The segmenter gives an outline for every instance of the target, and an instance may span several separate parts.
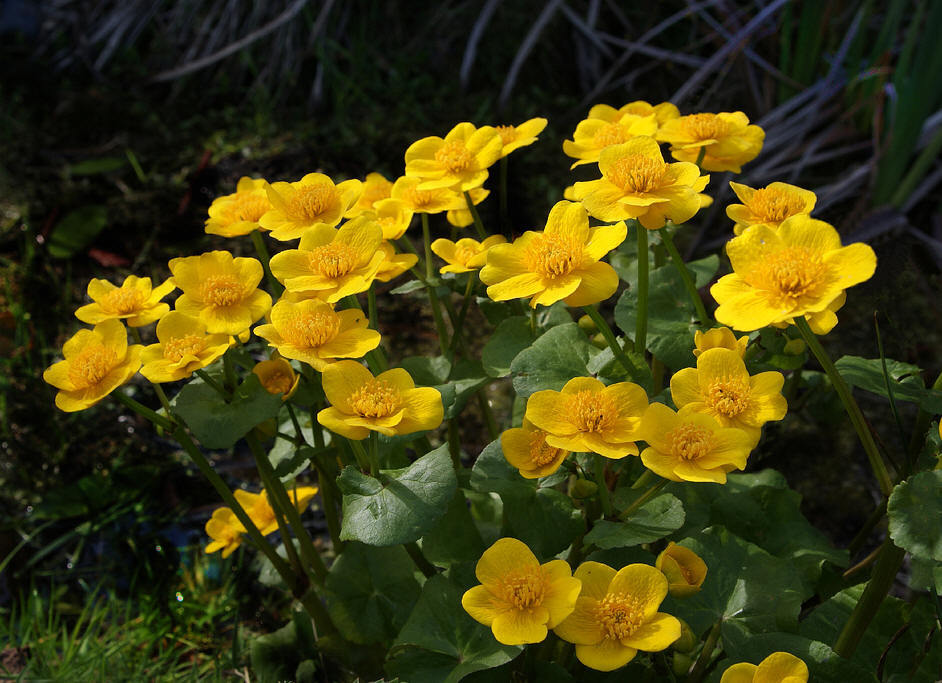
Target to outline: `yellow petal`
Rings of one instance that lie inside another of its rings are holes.
[[[524,610],[515,609],[506,611],[496,616],[491,625],[492,631],[498,642],[507,645],[518,645],[542,642],[548,634],[546,623],[548,616],[547,610],[542,607],[534,607]]]
[[[631,596],[641,604],[645,618],[650,619],[657,613],[657,609],[668,593],[668,582],[665,576],[652,566],[643,564],[631,564],[619,570],[613,578],[608,590],[613,593],[623,593]]]
[[[349,414],[343,413],[335,407],[329,407],[320,411],[317,415],[318,422],[331,431],[351,439],[358,440],[362,440],[368,436],[370,430],[361,426],[348,424]],[[326,369],[332,367],[332,365],[328,365]]]
[[[443,422],[443,405],[441,395],[437,389],[430,387],[419,387],[403,392],[402,399],[403,417],[394,431],[398,434],[408,434],[437,428]]]
[[[576,290],[564,298],[566,304],[572,307],[585,306],[603,301],[611,297],[617,289],[619,282],[617,272],[607,263],[595,262],[581,268],[577,271],[580,281]]]
[[[589,226],[588,215],[585,208],[580,203],[565,201],[560,201],[553,206],[549,214],[543,234],[558,236],[577,244],[585,244],[589,234]]]
[[[461,602],[464,609],[470,616],[483,625],[490,627],[496,617],[508,609],[508,605],[496,597],[484,585],[476,585],[463,594]]]
[[[759,668],[755,665],[750,663],[737,663],[727,669],[723,674],[720,683],[754,683],[755,672]]]
[[[364,384],[372,380],[374,376],[362,365],[354,361],[341,360],[326,367],[322,372],[322,386],[329,403],[347,415],[354,412],[349,403],[349,397]]]
[[[535,393],[528,398],[525,417],[536,426],[550,434],[557,435],[571,435],[576,433],[579,429],[572,423],[566,401],[558,391],[544,390]]]
[[[589,668],[599,671],[612,671],[622,667],[632,660],[637,653],[636,649],[624,646],[616,640],[605,639],[597,644],[591,645],[576,645],[576,654],[579,661]]]
[[[574,610],[570,615],[554,627],[555,634],[561,639],[574,644],[594,644],[599,642],[604,638],[605,634],[597,615],[597,611],[599,602],[596,598],[580,595],[576,601]]]
[[[759,664],[754,676],[755,683],[770,683],[785,682],[792,683],[792,679],[804,682],[808,680],[809,672],[806,664],[799,658],[789,653],[783,652],[777,652],[768,656]]]
[[[546,587],[542,603],[549,613],[547,628],[553,628],[566,618],[573,612],[581,590],[581,581],[573,576],[569,564],[561,560],[554,560],[542,565],[542,569],[546,580]]]
[[[489,548],[482,555],[476,566],[475,573],[479,581],[486,586],[498,585],[506,575],[518,572],[521,568],[528,567],[539,568],[539,562],[527,545],[515,538],[500,538]]]
[[[665,649],[681,637],[681,623],[673,616],[663,613],[657,613],[648,619],[628,638],[622,639],[621,643],[626,646],[649,652],[657,652]]]

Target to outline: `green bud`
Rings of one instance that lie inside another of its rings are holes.
[[[788,341],[783,348],[783,352],[787,355],[800,355],[805,351],[806,345],[802,339],[795,338]]]
[[[592,497],[597,493],[598,487],[595,482],[585,479],[580,478],[573,483],[570,489],[570,495],[576,499],[583,499]]]
[[[604,336],[600,333],[594,335],[590,338],[590,342],[595,346],[600,349],[604,349],[608,347],[608,344]]]
[[[674,651],[672,665],[674,674],[678,676],[685,676],[689,671],[693,664],[693,660],[690,655]]]
[[[578,323],[579,328],[583,330],[587,335],[592,334],[598,331],[596,326],[592,318],[588,315],[584,315],[579,318]]]
[[[690,653],[694,651],[699,644],[699,640],[685,620],[679,619],[681,627],[681,637],[670,646],[675,652],[675,660],[679,653]]]

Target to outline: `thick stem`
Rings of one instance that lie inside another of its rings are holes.
[[[702,172],[703,169],[701,165],[705,156],[706,150],[706,145],[700,148],[697,159],[695,163]]]
[[[664,487],[669,483],[668,480],[661,480],[653,485],[623,511],[619,514],[619,519],[623,520],[627,520],[631,514],[651,499]]]
[[[368,456],[362,444],[357,440],[351,439],[347,439],[359,467],[363,471],[368,471],[375,476],[375,469]]]
[[[460,436],[455,418],[448,421],[448,426],[447,430],[449,451],[455,471],[460,471],[462,467],[461,458],[461,449]]]
[[[335,554],[342,552],[343,542],[340,538],[341,527],[337,513],[338,497],[336,489],[336,484],[329,473],[327,465],[321,461],[322,453],[315,456],[313,463],[318,474],[319,488],[328,529]]]
[[[480,410],[485,420],[486,427],[488,431],[489,435],[492,440],[497,438],[499,434],[499,428],[488,401],[485,393],[486,387],[482,387],[477,393],[477,398]]]
[[[427,213],[421,213],[421,218],[426,264],[426,273],[425,282],[438,338],[440,348],[442,355],[447,355],[447,335],[440,307],[440,302],[434,285],[431,281],[433,280],[430,234],[428,217]]]
[[[156,426],[165,431],[169,431],[173,429],[173,422],[169,419],[165,418],[149,408],[125,395],[119,391],[115,391],[112,395],[121,403],[136,413],[152,422]]]
[[[419,570],[428,578],[434,576],[437,572],[434,566],[426,559],[418,546],[415,542],[403,544],[405,549]]]
[[[722,620],[716,622],[711,629],[705,641],[702,649],[698,658],[687,677],[687,683],[699,683],[705,673],[721,633]]]
[[[893,489],[893,483],[867,423],[848,386],[802,315],[793,319],[805,342],[825,371],[839,396],[864,448],[871,466],[883,494],[888,497]]]
[[[468,281],[465,290],[462,305],[456,322],[454,326],[454,330],[448,353],[449,359],[452,359],[456,353],[462,341],[463,328],[466,317],[469,310],[475,283],[475,273],[468,273]]]
[[[649,265],[648,238],[647,229],[641,225],[638,221],[634,221],[637,240],[637,269],[638,273],[637,290],[636,330],[635,339],[635,351],[643,356],[646,349],[647,323],[648,294],[649,284]]]
[[[665,227],[659,231],[662,241],[670,256],[675,267],[679,273],[689,297],[696,311],[700,326],[707,326],[710,318],[706,311],[704,303],[696,286],[694,278],[684,262],[672,239],[669,228]]]
[[[846,659],[852,656],[892,585],[906,552],[896,547],[888,537],[880,550],[869,581],[851,615],[845,624],[833,647],[834,652]]]
[[[263,266],[265,276],[269,286],[272,297],[276,299],[280,296],[284,288],[273,275],[270,269],[270,257],[259,230],[255,229],[250,233],[254,248]]]
[[[595,477],[602,509],[603,518],[611,516],[613,511],[610,494],[605,477],[606,462],[604,456],[596,455],[594,464],[595,470]]]
[[[193,372],[205,383],[211,387],[224,398],[228,399],[230,395],[223,386],[214,379],[205,371],[201,369],[198,369]]]
[[[488,235],[484,227],[478,212],[472,200],[468,191],[464,191],[464,195],[467,207],[472,216],[475,227],[481,240],[487,239]]]
[[[615,358],[622,365],[629,376],[633,376],[631,360],[629,360],[622,347],[618,343],[613,331],[595,307],[590,305],[582,308],[592,320],[597,328],[603,336],[611,349]]]

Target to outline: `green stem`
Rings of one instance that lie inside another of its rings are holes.
[[[906,552],[896,547],[888,537],[880,550],[867,585],[833,647],[834,652],[847,659],[852,656],[892,585]]]
[[[648,310],[649,270],[648,231],[637,220],[633,221],[636,230],[637,246],[637,303],[636,320],[635,351],[643,356],[646,349],[647,324]]]
[[[613,331],[599,312],[595,307],[590,305],[582,308],[592,320],[597,328],[603,336],[611,349],[615,358],[622,365],[629,376],[633,376],[633,366],[620,344],[619,345]]]
[[[224,398],[228,400],[230,393],[220,384],[208,374],[205,370],[197,369],[194,372],[201,380],[219,393]]]
[[[330,475],[326,465],[320,460],[326,456],[322,453],[314,457],[314,464],[318,475],[319,487],[329,534],[335,554],[342,552],[343,542],[340,538],[341,528],[337,513],[338,493],[335,482]]]
[[[824,369],[839,396],[864,448],[871,466],[883,494],[888,497],[893,489],[892,480],[864,417],[848,386],[802,315],[793,319],[795,324],[807,345]]]
[[[377,325],[378,316],[377,311],[377,303],[375,287],[375,280],[371,285],[368,291],[368,316],[370,329],[378,330]]]
[[[461,460],[461,451],[460,436],[457,424],[453,418],[448,421],[448,426],[447,430],[449,451],[455,471],[460,471],[462,467]]]
[[[604,456],[596,455],[594,464],[595,468],[595,477],[597,485],[602,509],[603,517],[608,517],[613,514],[613,510],[609,490],[606,482],[605,475],[606,462]]]
[[[464,324],[469,310],[475,283],[475,273],[468,273],[468,281],[465,290],[461,309],[454,327],[454,331],[448,353],[449,359],[453,358],[460,344]]]
[[[682,280],[689,297],[696,311],[699,323],[702,327],[708,325],[710,318],[706,311],[704,303],[696,286],[694,278],[684,262],[674,243],[668,227],[664,227],[659,231],[662,241],[670,256]]]
[[[154,411],[133,399],[118,391],[114,391],[112,395],[121,403],[136,413],[152,422],[155,425],[165,431],[169,431],[173,429],[174,425],[172,419],[167,419],[171,416],[168,412],[168,418],[163,417]]]
[[[706,145],[700,148],[697,159],[695,163],[702,172],[703,170],[701,165],[705,156],[706,150]]]
[[[888,500],[884,499],[881,503],[870,515],[848,546],[848,552],[851,559],[860,551],[873,529],[882,519],[886,513]]]
[[[379,458],[378,433],[371,430],[369,437],[369,453],[368,453],[371,475],[375,477],[379,470]]]
[[[433,276],[433,266],[431,254],[431,246],[428,214],[422,212],[421,217],[426,264],[426,273],[425,282],[438,338],[440,348],[442,355],[447,355],[447,335],[440,307],[440,301],[435,286],[432,282]]]
[[[619,515],[619,519],[623,520],[627,520],[631,514],[651,499],[663,488],[670,482],[663,478],[662,480],[654,484],[637,499],[632,503]]]
[[[497,438],[499,434],[499,429],[497,423],[484,392],[486,389],[486,385],[477,392],[477,398],[480,410],[485,420],[486,427],[488,431],[489,435],[492,440]]]
[[[721,634],[722,620],[715,623],[711,629],[705,641],[702,649],[698,658],[687,677],[687,683],[699,683],[707,669],[714,650]]]
[[[425,557],[418,546],[415,542],[404,544],[404,548],[417,567],[423,574],[426,578],[430,578],[437,573],[436,569]]]
[[[237,378],[235,368],[231,357],[229,353],[225,353],[223,356],[223,361],[225,384],[227,391],[230,396],[235,390],[237,386]]]
[[[361,471],[368,471],[375,476],[375,467],[371,462],[363,446],[358,440],[350,439],[348,438],[347,440],[354,454],[354,456]]]
[[[487,239],[488,235],[484,227],[478,212],[472,200],[468,191],[464,191],[464,195],[467,207],[472,216],[475,227],[481,240]]]
[[[273,275],[270,269],[270,257],[262,236],[259,230],[255,229],[250,233],[254,248],[263,266],[265,276],[269,286],[271,295],[275,300],[283,293],[283,287]]]
[[[290,418],[296,434],[295,443],[299,445],[304,445],[306,442],[304,438],[303,432],[295,411],[290,402],[285,402]],[[312,429],[313,431],[313,424]]]
[[[529,312],[530,332],[532,341],[538,338],[538,327],[537,314],[536,307],[530,307]]]

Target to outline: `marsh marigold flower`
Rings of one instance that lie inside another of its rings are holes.
[[[268,493],[264,490],[257,494],[242,490],[235,490],[233,495],[263,536],[270,534],[278,529],[277,519],[268,498]],[[307,507],[312,499],[318,492],[318,486],[298,486],[287,491],[289,498],[299,512],[303,512]]]
[[[807,683],[809,675],[808,667],[800,658],[785,652],[777,652],[768,656],[758,665],[747,663],[738,663],[731,666],[723,673],[720,683]]]
[[[268,182],[264,179],[254,179],[242,176],[238,181],[235,193],[214,199],[208,210],[209,217],[205,222],[205,233],[231,237],[246,235],[259,228],[259,222],[262,216],[273,208],[267,193]]]
[[[749,125],[749,119],[743,112],[701,113],[681,117],[665,122],[656,135],[659,141],[670,143],[670,152],[677,161],[697,162],[701,149],[706,149],[700,166],[707,171],[731,171],[739,173],[742,165],[754,159],[762,149],[765,133],[758,125]]]
[[[658,570],[646,564],[631,564],[617,571],[604,564],[590,561],[580,564],[573,576],[582,581],[582,588],[573,613],[553,630],[562,639],[575,645],[577,658],[587,667],[600,671],[612,671],[626,665],[639,651],[656,652],[664,650],[681,636],[681,624],[675,617],[657,611],[668,592],[668,579]]]
[[[444,138],[433,136],[420,139],[409,146],[405,153],[405,175],[420,179],[419,190],[430,190],[440,188],[452,188],[461,192],[481,186],[488,176],[488,168],[501,156],[502,142],[498,131],[492,126],[477,128],[469,122],[463,122],[456,125]]]
[[[281,182],[272,183],[266,190],[273,207],[260,218],[260,227],[271,231],[271,237],[277,240],[286,241],[300,238],[306,230],[318,224],[336,226],[348,210],[358,199],[362,190],[362,183],[354,178],[337,184],[329,177],[320,173],[310,173],[293,183]]]
[[[525,417],[536,427],[546,432],[546,444],[575,452],[594,452],[608,458],[616,459],[638,454],[637,441],[641,417],[648,405],[647,395],[641,387],[627,381],[606,386],[598,379],[587,377],[577,377],[568,381],[561,391],[545,390],[534,393],[527,401]]]
[[[175,303],[176,310],[202,321],[210,334],[240,335],[271,309],[271,296],[257,287],[263,275],[262,265],[257,259],[242,257],[234,258],[231,253],[224,251],[212,251],[197,256],[176,258],[168,262],[174,284],[183,291]]]
[[[390,197],[376,202],[373,209],[361,213],[360,215],[368,216],[382,228],[384,240],[395,240],[403,236],[411,223],[414,213],[404,201]]]
[[[428,189],[419,189],[422,180],[416,177],[403,176],[396,180],[392,189],[392,198],[401,201],[410,212],[432,214],[458,210],[467,210],[465,200],[462,194],[448,187],[440,187]]]
[[[221,550],[223,559],[229,557],[241,544],[242,535],[246,530],[236,517],[233,511],[227,507],[222,507],[215,510],[205,526],[206,533],[213,540],[205,546],[204,552],[208,554]]]
[[[639,432],[640,438],[648,443],[648,448],[641,452],[641,459],[646,467],[660,476],[675,482],[683,481],[725,483],[727,472],[737,469],[744,469],[749,454],[756,442],[751,433],[734,427],[724,427],[711,415],[696,411],[688,405],[676,412],[664,404],[652,403],[642,417]]]
[[[375,210],[376,204],[382,200],[390,198],[393,183],[380,173],[372,172],[367,175],[361,186],[361,193],[356,201],[345,213],[344,217],[352,218],[366,211]]]
[[[480,273],[480,279],[488,285],[487,294],[492,300],[499,301],[515,298],[530,298],[530,306],[534,308],[538,305],[548,306],[560,300],[571,306],[585,306],[609,298],[618,288],[618,275],[610,265],[600,262],[601,258],[624,241],[628,230],[624,223],[590,228],[586,211],[580,204],[563,201],[552,207],[543,232],[528,231],[511,244],[499,244],[490,248],[485,266]]]
[[[371,430],[388,436],[403,435],[437,428],[443,420],[443,408],[441,394],[434,387],[415,387],[414,381],[406,370],[397,368],[382,372],[374,378],[368,369],[355,361],[343,360],[326,366],[322,372],[322,385],[330,406],[317,414],[318,422],[329,430],[351,439],[360,440],[366,438]]]
[[[500,158],[504,158],[512,152],[524,146],[528,146],[536,142],[538,136],[545,128],[548,122],[546,118],[536,117],[516,126],[512,125],[500,125],[495,127],[500,136],[502,143]]]
[[[542,565],[524,542],[511,538],[501,538],[483,553],[474,572],[481,583],[465,592],[462,597],[462,606],[472,618],[490,628],[498,641],[506,645],[518,645],[541,642],[546,638],[549,628],[553,628],[572,613],[581,589],[581,582],[572,576],[571,567],[563,560],[553,560]]]
[[[743,204],[730,204],[726,210],[727,216],[735,222],[734,233],[738,236],[747,228],[753,225],[763,224],[776,228],[786,219],[795,215],[809,215],[816,203],[816,196],[813,192],[782,182],[772,182],[764,188],[754,189],[742,184],[730,182],[730,186]]]
[[[623,144],[609,147],[602,151],[599,160],[599,168],[603,177],[593,181],[574,183],[573,192],[592,216],[608,222],[633,218],[639,220],[642,226],[650,230],[661,229],[668,219],[677,224],[685,222],[696,214],[701,206],[700,192],[704,189],[709,179],[708,175],[700,176],[700,169],[694,164],[685,162],[665,163],[659,145],[652,137],[637,137]]]
[[[169,309],[169,305],[160,301],[175,288],[173,281],[169,279],[159,286],[152,288],[150,277],[141,278],[134,275],[128,275],[120,287],[102,279],[92,279],[88,284],[87,293],[93,302],[82,306],[76,310],[75,315],[80,321],[94,325],[110,319],[124,320],[129,327],[140,327],[151,323],[163,316]]]
[[[671,395],[675,405],[680,409],[687,407],[697,412],[705,413],[715,418],[722,426],[739,428],[750,434],[754,445],[760,439],[762,425],[766,422],[781,420],[787,412],[787,403],[781,392],[784,382],[784,377],[781,372],[769,371],[750,376],[740,353],[724,348],[712,348],[698,355],[696,368],[684,368],[673,374],[670,383]]]
[[[737,330],[752,331],[775,323],[790,323],[795,317],[806,316],[815,334],[824,334],[830,331],[838,321],[834,312],[845,289],[869,279],[875,271],[876,257],[872,249],[862,242],[842,247],[838,233],[831,225],[804,215],[797,215],[786,219],[777,230],[765,225],[757,225],[729,241],[726,250],[734,272],[724,276],[710,288],[710,292],[719,305],[715,313],[716,320]]]
[[[385,257],[380,247],[383,240],[382,230],[377,223],[364,214],[347,222],[337,229],[322,223],[304,233],[297,249],[285,250],[271,258],[270,267],[273,274],[290,292],[314,292],[332,304],[348,295],[367,291]]]
[[[445,239],[436,239],[431,245],[431,250],[448,264],[439,269],[441,273],[460,273],[480,269],[485,265],[488,251],[495,245],[506,243],[506,239],[501,235],[493,235],[480,242],[470,238],[463,238],[455,242]]]
[[[92,330],[82,329],[66,341],[63,347],[64,360],[55,363],[44,371],[43,380],[60,390],[55,397],[55,405],[66,413],[83,410],[97,403],[119,386],[127,382],[140,369],[143,346],[137,345],[127,346],[127,330],[120,321],[112,319],[98,324]]]
[[[699,592],[707,574],[707,565],[694,551],[670,541],[668,545],[658,556],[654,566],[667,577],[669,584],[669,593],[676,598],[682,598],[691,596]]]
[[[572,139],[564,141],[563,150],[566,155],[577,160],[571,165],[571,169],[584,164],[599,162],[601,152],[609,147],[624,143],[637,136],[654,136],[659,126],[653,109],[646,113],[617,110],[607,105],[594,105],[587,118],[578,123]]]
[[[380,333],[368,328],[368,321],[363,312],[358,309],[335,311],[330,304],[316,298],[297,301],[282,299],[275,304],[271,312],[270,323],[257,326],[254,331],[259,336],[265,339],[284,357],[301,361],[320,371],[339,358],[360,358],[380,344]]]
[[[534,426],[528,419],[524,418],[521,428],[512,428],[504,431],[500,437],[502,453],[507,461],[518,470],[524,478],[533,479],[548,476],[556,472],[570,452],[564,449],[551,446],[546,441],[548,434],[544,431]]]
[[[464,204],[464,208],[450,209],[446,212],[446,219],[449,224],[455,227],[463,228],[473,224],[474,220],[473,214],[467,206],[467,201],[463,198]],[[472,202],[472,205],[476,206],[489,196],[490,191],[483,188],[475,188],[468,192]]]
[[[380,246],[380,250],[384,257],[376,273],[375,279],[381,282],[388,282],[416,265],[418,258],[417,254],[405,253],[398,253],[392,243],[388,241],[383,241]]]
[[[300,376],[294,370],[290,363],[275,350],[270,359],[256,363],[252,370],[253,374],[257,377],[265,390],[272,394],[282,394],[282,400],[287,400],[294,392],[299,384]]]
[[[207,334],[206,325],[200,320],[177,311],[171,311],[158,322],[156,329],[158,343],[147,346],[143,349],[141,374],[152,383],[162,383],[180,380],[188,377],[196,370],[206,367],[222,356],[233,343],[232,336],[223,333]]]
[[[712,348],[725,348],[738,352],[741,358],[744,356],[749,340],[749,336],[745,335],[737,339],[732,331],[726,327],[720,327],[711,329],[705,332],[698,330],[695,332],[694,339],[695,347],[693,351],[694,356],[698,356],[705,351]]]

